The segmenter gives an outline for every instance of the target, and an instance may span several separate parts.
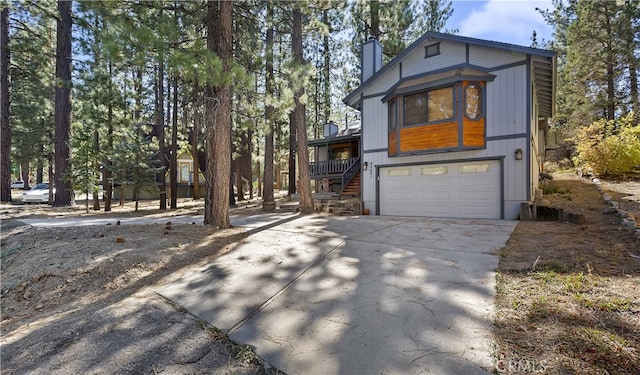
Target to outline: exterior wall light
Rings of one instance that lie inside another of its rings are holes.
[[[366,160],[363,164],[363,170],[367,171],[366,170],[368,169],[368,163]]]
[[[517,148],[515,151],[515,160],[522,160],[523,154],[523,150],[521,148]]]

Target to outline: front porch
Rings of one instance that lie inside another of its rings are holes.
[[[340,187],[338,191],[341,195],[360,196],[360,179],[359,179],[361,168],[360,157],[344,159],[332,160],[313,162],[310,163],[310,174],[312,179],[317,180],[323,180],[322,189],[323,192],[329,192],[333,191],[330,185],[339,183]],[[327,182],[328,186],[324,183]]]

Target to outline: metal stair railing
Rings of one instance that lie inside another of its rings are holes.
[[[356,158],[352,158],[348,160],[352,161],[345,171],[341,176],[342,180],[342,190],[344,190],[348,183],[361,171],[360,158],[358,157]]]

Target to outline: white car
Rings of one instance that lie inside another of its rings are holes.
[[[24,189],[24,181],[13,181],[15,182],[11,182],[10,187],[12,189]]]
[[[46,183],[39,183],[34,186],[31,190],[24,192],[21,199],[23,203],[49,203],[49,185]],[[55,194],[55,189],[53,189],[53,194]]]

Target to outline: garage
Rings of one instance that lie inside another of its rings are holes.
[[[381,215],[402,216],[449,217],[470,218],[482,218],[501,219],[501,164],[499,160],[484,160],[453,163],[412,165],[379,168],[379,206]]]

